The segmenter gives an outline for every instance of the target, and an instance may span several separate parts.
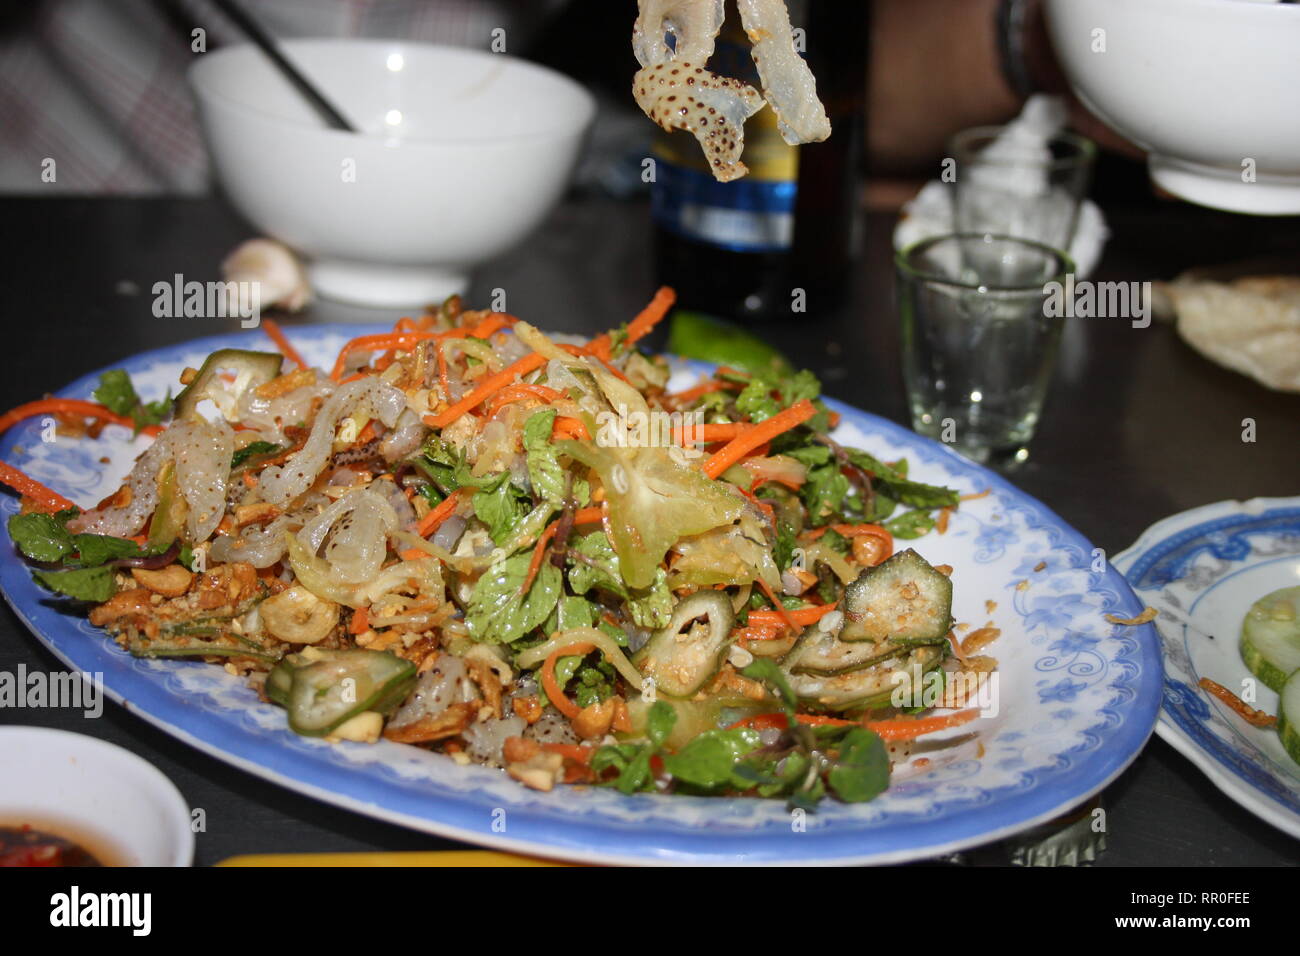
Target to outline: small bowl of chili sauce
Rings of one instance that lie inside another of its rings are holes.
[[[188,866],[192,862],[194,843],[189,806],[171,781],[150,764],[125,749],[90,736],[46,728],[11,726],[0,728],[0,854],[0,867]]]

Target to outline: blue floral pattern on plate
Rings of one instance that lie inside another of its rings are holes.
[[[1138,594],[1163,612],[1156,622],[1164,656],[1165,680],[1157,732],[1198,766],[1223,791],[1251,811],[1293,835],[1300,837],[1300,767],[1288,758],[1272,729],[1252,727],[1197,685],[1205,676],[1234,691],[1257,695],[1251,706],[1276,714],[1277,695],[1253,679],[1241,660],[1238,646],[1240,622],[1251,602],[1278,587],[1294,584],[1300,573],[1300,498],[1221,502],[1172,516],[1148,529],[1132,547],[1114,559]]]
[[[1095,562],[1092,546],[1055,514],[999,477],[898,425],[832,401],[843,418],[836,437],[887,459],[907,457],[917,478],[987,495],[963,504],[942,536],[933,533],[912,544],[933,563],[952,565],[956,594],[954,615],[967,628],[993,623],[1003,634],[986,652],[998,657],[1001,692],[999,710],[956,732],[954,745],[928,754],[929,766],[899,765],[889,792],[870,804],[846,805],[828,801],[816,814],[794,818],[779,801],[620,794],[603,788],[538,793],[484,767],[461,767],[441,755],[393,743],[329,745],[290,733],[280,712],[219,667],[192,662],[134,660],[35,586],[21,560],[8,548],[0,558],[0,584],[7,600],[42,642],[73,668],[103,674],[108,695],[147,720],[205,752],[304,794],[411,827],[496,847],[590,861],[671,863],[892,862],[928,857],[1004,836],[1070,809],[1107,784],[1133,760],[1151,732],[1159,702],[1161,673],[1154,629],[1109,625],[1103,614],[1135,615],[1142,607],[1117,570]],[[41,443],[38,422],[28,422],[3,437],[0,455],[74,499],[88,504],[112,492],[146,442],[111,426],[95,441]],[[259,332],[219,336],[142,354],[123,363],[146,399],[161,397],[182,369],[221,347],[268,348]],[[344,340],[374,328],[329,326],[289,330],[307,360],[328,365]],[[63,395],[88,396],[97,378],[91,374],[62,390]],[[682,363],[675,375],[687,384],[707,369],[697,363]],[[6,497],[0,507],[12,514],[17,501]]]

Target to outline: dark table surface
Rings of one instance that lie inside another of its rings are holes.
[[[1297,494],[1300,396],[1275,393],[1207,361],[1186,347],[1167,325],[1138,329],[1119,319],[1071,319],[1046,413],[1029,462],[1011,477],[1111,555],[1128,546],[1148,525],[1171,513],[1224,499]],[[249,231],[219,199],[1,199],[3,301],[9,333],[0,386],[0,407],[11,407],[136,352],[236,327],[232,321],[154,318],[151,287],[180,273],[188,280],[216,278],[219,261]],[[207,831],[197,835],[196,864],[210,864],[235,854],[452,848],[456,844],[350,813],[290,792],[195,751],[112,703],[93,722],[72,709],[0,710],[0,723],[27,723],[84,732],[117,743],[143,756],[171,778],[193,806],[206,811]],[[601,200],[572,200],[524,247],[483,268],[466,301],[484,304],[493,289],[505,289],[508,309],[544,328],[589,332],[623,322],[643,305],[653,287],[647,208]],[[1099,865],[1282,865],[1300,861],[1300,844],[1240,808],[1159,738],[1154,737],[1133,765],[1105,791],[1109,845]],[[821,375],[828,393],[897,422],[905,418],[894,315],[889,241],[893,215],[868,215],[850,304],[826,315],[760,330],[797,363]],[[1139,280],[1169,278],[1188,267],[1297,251],[1297,221],[1228,216],[1183,205],[1145,202],[1106,209],[1114,234],[1096,279]],[[0,615],[0,670],[62,667],[7,608]],[[395,318],[321,302],[294,322]],[[1256,442],[1241,441],[1245,418],[1256,421]]]

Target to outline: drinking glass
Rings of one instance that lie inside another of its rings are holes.
[[[1046,308],[1047,298],[1074,268],[1068,255],[1039,242],[992,234],[956,234],[921,240],[896,255],[897,301],[902,327],[902,360],[912,427],[920,434],[948,443],[974,460],[1008,467],[1028,458],[1027,447],[1037,425],[1056,356],[1063,323],[1059,310]]]
[[[1042,142],[1024,144],[999,138],[1005,127],[975,127],[958,133],[949,142],[950,155],[956,160],[955,174],[954,221],[956,233],[991,233],[1035,240],[1056,248],[1068,249],[1076,228],[1080,206],[1089,186],[1097,148],[1089,139],[1067,131],[1058,132]]]

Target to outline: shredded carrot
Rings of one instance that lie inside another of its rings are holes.
[[[84,400],[65,398],[51,398],[38,400],[21,405],[0,416],[0,433],[6,431],[22,420],[44,414],[64,414],[84,418],[92,418],[128,428],[135,428],[135,422],[130,418],[118,415],[101,404]],[[142,433],[155,436],[163,430],[161,426],[154,425],[141,428]]]
[[[627,330],[627,345],[634,344],[650,332],[668,313],[677,298],[675,292],[671,287],[663,286],[657,290],[652,300],[629,324]]]
[[[676,298],[675,290],[665,285],[657,291],[649,304],[628,324],[625,344],[630,346],[645,336],[667,315]],[[608,361],[612,353],[612,336],[607,332],[590,341],[587,348],[590,353],[603,360]]]
[[[548,524],[539,537],[534,549],[526,575],[520,587],[520,594],[527,594],[540,568],[550,542],[555,535],[559,524],[559,518]]]
[[[591,437],[583,421],[577,418],[560,416],[556,418],[553,426],[552,439],[563,438],[590,441]]]
[[[35,502],[39,509],[49,513],[78,508],[73,502],[54,491],[7,463],[0,461],[0,483],[17,491],[23,496]]]
[[[677,427],[672,430],[673,440],[684,447],[688,441],[692,444],[707,444],[734,439],[754,426],[744,423],[717,423],[713,424],[699,424]]]
[[[765,729],[784,729],[789,725],[785,713],[773,712],[751,716],[738,721],[731,725],[727,729],[751,728],[760,730]],[[799,723],[811,726],[848,726],[856,722],[847,720],[818,715],[796,714],[796,719]]]
[[[983,492],[976,493],[959,496],[959,501],[966,501],[977,500],[988,496],[991,492],[991,488],[986,488]]]
[[[1223,702],[1252,726],[1261,727],[1271,727],[1276,725],[1277,717],[1251,707],[1225,687],[1210,679],[1204,677],[1199,680],[1199,686]]]
[[[355,610],[348,627],[349,633],[353,635],[359,635],[370,629],[368,608],[362,607]]]
[[[547,658],[541,670],[543,690],[556,708],[565,716],[573,720],[582,710],[563,694],[563,690],[559,687],[555,674],[555,665],[560,656],[586,655],[597,648],[591,642],[577,642],[554,650]]]
[[[445,427],[476,407],[504,387],[513,383],[515,378],[533,372],[547,361],[543,356],[535,352],[527,355],[498,372],[489,376],[460,400],[437,415],[424,417],[425,423],[440,429]]]
[[[376,437],[377,432],[374,426],[373,420],[370,420],[359,433],[353,445],[365,445]]]
[[[452,514],[461,496],[464,489],[457,489],[435,507],[422,519],[417,527],[418,534],[422,537],[427,537],[442,524],[444,520]]]
[[[830,529],[845,537],[854,537],[869,536],[879,539],[883,546],[883,555],[882,560],[892,555],[894,548],[894,542],[892,534],[882,525],[867,523],[859,524],[834,524],[815,528],[803,536],[805,541],[815,541],[819,539]]]
[[[759,578],[757,583],[776,609],[775,613],[783,623],[793,631],[799,631],[801,627],[766,582]],[[751,612],[750,616],[751,620],[755,614],[759,614],[763,612]],[[763,623],[766,619],[761,617],[756,623]]]
[[[342,377],[347,356],[356,351],[385,351],[393,349],[408,350],[421,341],[438,338],[438,333],[410,331],[412,332],[382,333],[359,336],[347,342],[341,349],[331,373],[331,378],[337,382]]]
[[[744,627],[736,629],[733,634],[736,643],[743,647],[749,643],[765,641],[775,639],[781,628],[751,623]]]
[[[518,383],[518,384],[506,386],[491,399],[487,406],[487,412],[489,416],[505,405],[514,402],[535,399],[549,404],[562,398],[563,394],[557,390],[540,384]]]
[[[936,520],[936,529],[939,535],[946,534],[952,512],[952,507],[942,507]]]
[[[244,471],[242,478],[243,482],[247,488],[253,488],[257,486],[258,482],[258,476],[251,471]]]
[[[725,382],[715,379],[709,379],[691,388],[675,393],[664,396],[664,402],[675,407],[680,407],[690,403],[705,395],[724,390],[735,391],[741,390],[741,385],[733,383]]]
[[[779,435],[807,421],[816,414],[816,410],[810,401],[803,399],[779,413],[753,426],[732,440],[705,463],[704,470],[709,477],[715,479],[748,454]]]
[[[418,548],[408,548],[399,552],[399,556],[406,561],[420,560],[429,557],[428,553]]]
[[[766,610],[754,610],[748,614],[748,625],[762,627],[780,627],[783,623],[795,627],[805,627],[816,623],[836,608],[836,603],[810,606],[794,609],[786,609],[782,607],[782,613]]]
[[[293,346],[275,321],[268,319],[263,319],[261,323],[263,330],[285,357],[295,364],[300,369],[307,369],[308,365]]]
[[[887,741],[903,741],[958,726],[968,722],[978,716],[980,710],[973,708],[947,715],[915,719],[907,718],[865,722],[864,726],[873,731]]]
[[[604,509],[601,507],[589,507],[578,510],[574,515],[574,525],[594,524],[601,523],[604,518]]]
[[[437,368],[438,370],[438,379],[442,394],[446,400],[450,400],[450,385],[448,369],[448,364],[442,342],[438,341],[435,346]]]

